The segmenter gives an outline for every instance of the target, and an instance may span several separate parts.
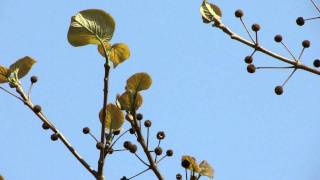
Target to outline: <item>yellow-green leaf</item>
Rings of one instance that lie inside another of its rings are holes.
[[[102,10],[96,9],[89,9],[81,11],[71,18],[71,22],[68,33],[68,40],[70,44],[76,47],[85,45],[90,44],[100,44],[103,42],[104,44],[110,41],[113,35],[115,27],[115,23],[112,16]]]
[[[115,105],[110,103],[110,104],[107,105],[107,116],[105,120],[104,121],[106,124],[106,129],[116,130],[120,130],[124,122],[124,115],[122,111]],[[99,114],[100,121],[103,122],[103,110],[102,108]]]
[[[186,155],[181,157],[183,158],[181,159],[182,161],[186,160],[190,163],[189,167],[186,168],[190,170],[192,171],[196,171],[195,172],[199,173],[201,169],[200,168],[198,164],[197,165],[196,160],[195,158],[191,156]]]
[[[3,176],[1,174],[0,176],[0,180],[5,180]]]
[[[200,175],[205,176],[212,178],[213,178],[214,174],[214,170],[211,166],[207,161],[203,160],[200,164],[200,166],[199,164],[201,170],[200,171]]]
[[[214,21],[220,21],[221,17],[222,17],[222,13],[219,7],[213,4],[207,2],[207,0],[204,0],[200,8],[200,12],[202,16],[204,22],[207,23]]]
[[[127,80],[126,89],[128,91],[136,92],[148,89],[151,85],[152,84],[152,80],[150,76],[146,73],[142,73],[137,73],[133,75]]]
[[[109,60],[112,61],[114,69],[118,64],[120,64],[121,63],[130,57],[130,50],[128,46],[126,44],[122,43],[117,43],[113,45],[112,45],[111,49],[109,53]]]
[[[18,70],[18,78],[21,79],[23,77],[29,72],[33,65],[34,64],[37,62],[32,58],[28,56],[27,56],[25,57],[24,57],[18,60],[13,64],[10,67],[10,72],[15,72],[13,71]]]
[[[8,78],[10,74],[10,70],[7,68],[3,66],[0,66],[0,83],[4,83],[8,81],[7,78]]]
[[[134,109],[134,107],[136,111],[141,105],[142,105],[143,99],[139,92],[136,93],[136,97],[133,96],[135,95],[128,91],[127,91],[121,95],[117,97],[117,101],[118,101],[122,110],[130,111]]]
[[[98,52],[104,57],[105,57],[105,53],[102,45],[100,43],[98,46]],[[110,43],[106,42],[108,43],[104,43],[104,46],[107,52],[111,50],[111,46]]]

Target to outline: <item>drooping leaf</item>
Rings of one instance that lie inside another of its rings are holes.
[[[142,104],[143,102],[143,99],[139,92],[137,92],[135,97],[133,96],[135,95],[128,91],[127,91],[121,95],[117,97],[117,101],[118,101],[122,110],[130,111],[134,109],[134,107],[136,111]]]
[[[0,66],[0,83],[3,83],[8,82],[7,78],[8,78],[10,74],[10,70],[7,68],[3,66]]]
[[[24,57],[18,60],[13,64],[10,67],[10,72],[14,72],[14,71],[18,70],[18,78],[21,79],[23,77],[29,72],[33,65],[34,64],[37,62],[32,58],[28,56],[27,56],[25,57]]]
[[[115,105],[110,103],[110,104],[107,105],[107,116],[105,120],[103,121],[103,109],[100,110],[99,114],[99,118],[101,122],[104,122],[106,123],[106,129],[116,130],[120,130],[124,122],[124,115],[122,111]]]
[[[196,160],[195,158],[191,156],[186,155],[181,157],[183,158],[181,159],[182,161],[186,160],[190,163],[189,167],[186,168],[190,170],[192,171],[196,171],[195,172],[199,173],[201,169],[200,168],[198,164],[197,165]]]
[[[112,61],[114,69],[118,64],[119,64],[126,60],[130,57],[130,50],[128,46],[126,44],[122,43],[117,43],[113,45],[112,44],[111,50],[109,54],[109,58],[111,62]]]
[[[151,85],[152,84],[152,80],[150,76],[146,73],[142,73],[137,73],[133,75],[127,80],[126,89],[128,91],[136,92],[148,89]]]
[[[202,16],[204,23],[208,23],[214,21],[214,20],[219,21],[220,21],[221,17],[222,17],[222,13],[219,7],[213,4],[207,2],[207,0],[204,0],[200,8],[200,12]]]
[[[71,22],[68,33],[68,40],[70,44],[76,47],[85,45],[90,44],[101,44],[101,42],[106,43],[110,41],[113,35],[115,27],[115,23],[112,16],[102,10],[96,9],[89,9],[81,11],[71,18]]]
[[[212,178],[213,178],[214,174],[214,170],[213,169],[209,163],[207,161],[203,160],[200,164],[200,166],[199,164],[201,170],[200,171],[200,175],[205,176]]]

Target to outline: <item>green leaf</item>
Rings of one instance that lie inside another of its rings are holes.
[[[210,177],[212,179],[214,175],[214,171],[212,167],[211,166],[207,161],[203,160],[200,164],[200,166],[199,164],[201,170],[200,171],[200,175]]]
[[[200,168],[198,164],[196,163],[196,159],[194,157],[187,155],[184,156],[183,155],[181,161],[187,160],[190,164],[189,167],[186,168],[192,171],[196,171],[195,172],[199,173],[201,169]]]
[[[110,41],[113,35],[115,27],[115,23],[112,16],[102,10],[96,9],[90,9],[88,10],[81,11],[71,18],[71,22],[68,33],[68,40],[70,44],[76,47],[85,45],[90,44],[97,44],[106,43]]]
[[[124,61],[130,57],[130,50],[128,46],[126,44],[122,43],[117,43],[113,45],[112,44],[111,51],[109,53],[109,57],[110,61],[112,61],[114,69],[116,66]]]
[[[134,109],[136,110],[142,105],[143,99],[139,92],[137,92],[136,97],[133,96],[135,95],[128,91],[124,92],[126,93],[121,94],[123,95],[117,97],[117,103],[118,101],[120,105],[120,109],[123,110],[130,111]]]
[[[107,108],[107,116],[105,120],[104,121],[106,124],[106,129],[116,130],[120,130],[124,122],[124,115],[122,111],[115,105],[110,103],[111,104],[108,104],[106,108]],[[99,111],[99,116],[100,122],[103,122],[103,109],[101,109],[100,113]]]
[[[37,62],[32,58],[28,56],[25,57],[18,60],[13,64],[10,67],[10,72],[14,72],[14,71],[18,70],[18,78],[21,79],[23,77],[29,72],[33,65],[34,64]]]
[[[133,75],[127,80],[126,89],[127,91],[136,92],[148,89],[151,85],[152,84],[152,80],[150,76],[146,73],[142,73],[137,73]]]
[[[0,83],[3,83],[8,82],[8,78],[10,75],[10,70],[7,68],[3,66],[0,66]]]
[[[202,18],[205,23],[207,23],[211,22],[215,20],[216,21],[220,21],[221,17],[222,17],[222,13],[219,7],[213,4],[207,2],[207,0],[204,0],[200,8],[200,12],[202,16]]]

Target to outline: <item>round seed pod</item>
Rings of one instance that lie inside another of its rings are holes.
[[[36,113],[40,113],[42,109],[40,105],[36,105],[33,107],[33,111]]]
[[[58,140],[59,134],[55,133],[51,135],[51,140],[54,141]]]
[[[157,139],[159,140],[163,140],[165,137],[165,133],[163,131],[159,131],[157,134]]]
[[[144,122],[144,126],[147,127],[151,127],[152,123],[150,120],[147,120]]]
[[[274,37],[275,42],[276,42],[280,43],[282,40],[283,39],[281,35],[279,34]]]
[[[176,180],[182,180],[182,176],[179,172],[176,176]]]
[[[173,150],[170,149],[166,151],[166,155],[169,157],[173,156]]]
[[[159,156],[159,155],[163,154],[161,153],[163,152],[161,147],[156,147],[154,151],[155,151],[155,154]]]
[[[116,130],[114,131],[113,132],[114,135],[119,135],[121,131],[120,130]]]
[[[247,72],[250,73],[254,73],[256,71],[256,67],[252,64],[249,64],[247,67]]]
[[[187,160],[183,160],[181,163],[182,167],[187,168],[190,166],[190,162]]]
[[[134,144],[133,144],[129,147],[129,151],[132,153],[136,153],[137,149],[137,146]]]
[[[303,17],[298,17],[296,20],[297,25],[302,26],[305,24],[305,21]]]
[[[140,113],[136,114],[137,121],[138,119],[139,121],[143,119],[143,115]]]
[[[319,66],[320,68],[320,60],[319,59],[315,59],[317,60],[314,60],[313,65],[318,68]]]
[[[244,14],[242,10],[239,9],[235,11],[235,17],[239,18],[243,17]]]
[[[129,149],[132,144],[130,141],[125,141],[123,145],[123,146],[125,149]]]
[[[90,132],[90,128],[88,127],[84,127],[82,132],[85,134],[91,133]]]
[[[310,42],[309,40],[305,40],[302,42],[302,46],[305,48],[309,48],[311,43]]]
[[[245,63],[250,64],[253,62],[253,57],[251,56],[246,56],[244,60],[245,60]]]
[[[277,95],[282,95],[283,93],[283,87],[281,86],[276,86],[274,90]]]
[[[42,127],[44,130],[48,130],[50,128],[48,124],[47,123],[43,123],[42,126]]]
[[[134,128],[130,128],[129,131],[130,134],[135,134],[135,132]]]
[[[100,150],[104,147],[103,143],[99,142],[96,144],[96,148]]]
[[[36,83],[38,81],[38,77],[36,76],[32,76],[30,79],[31,83]]]
[[[253,24],[251,28],[252,28],[252,30],[256,32],[260,30],[260,25],[256,23],[254,24]]]

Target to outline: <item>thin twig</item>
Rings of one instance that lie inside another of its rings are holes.
[[[305,49],[304,46],[298,58],[298,60],[301,60],[301,58]]]
[[[163,159],[167,157],[167,155],[164,156],[157,161],[156,162],[158,165],[159,163],[159,162],[163,160]]]
[[[246,31],[253,43],[255,43],[255,42],[249,31],[242,18],[240,18],[240,20],[242,24]]]
[[[310,0],[314,6],[318,11],[320,14],[320,9],[319,8],[313,0]]]
[[[256,69],[286,69],[295,68],[295,66],[291,66],[281,67],[273,67],[269,66],[271,67],[256,67]]]
[[[127,179],[129,179],[129,180],[134,178],[140,175],[149,170],[151,169],[149,168],[147,169],[146,169],[143,171]]]
[[[134,153],[137,158],[144,164],[148,167],[150,166],[145,162],[145,161],[140,158],[142,157],[140,157],[135,153]]]
[[[4,88],[0,86],[0,90],[1,89],[7,93],[18,99],[23,102],[24,102],[24,100],[11,92]]]
[[[319,15],[318,17],[308,18],[304,19],[305,21],[310,20],[319,19],[320,17]]]
[[[29,100],[30,98],[30,96],[32,89],[34,83],[31,83],[31,84],[28,91],[27,96]]]
[[[297,60],[293,54],[287,46],[281,41],[281,43],[283,46],[292,57],[296,62]]]
[[[125,131],[125,132],[118,136],[115,140],[109,147],[107,150],[107,152],[112,148],[113,148],[113,147],[118,140],[124,135],[128,132],[130,131],[128,130]],[[107,154],[108,153],[106,153],[106,154]]]
[[[298,69],[295,68],[291,73],[287,79],[286,79],[282,85],[283,86],[287,83],[296,71]]]
[[[97,138],[90,132],[89,131],[89,135],[96,141],[97,144],[99,142]]]

